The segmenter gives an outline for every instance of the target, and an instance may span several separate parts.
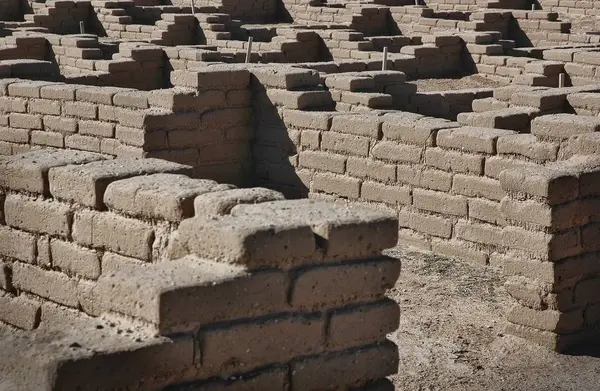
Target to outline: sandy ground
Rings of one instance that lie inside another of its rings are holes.
[[[421,79],[408,82],[415,85],[416,83],[419,92],[443,91],[458,90],[474,88],[494,88],[502,86],[506,84],[491,80],[479,75],[467,75],[469,76],[455,77],[457,78]]]
[[[398,374],[391,378],[397,390],[410,391],[524,390],[531,391],[600,391],[600,349],[589,347],[584,351],[571,355],[560,355],[521,339],[503,334],[503,313],[511,303],[503,287],[504,279],[498,270],[405,249],[393,249],[388,254],[402,260],[402,272],[399,282],[389,295],[401,305],[400,329],[389,337],[399,346],[400,361]]]

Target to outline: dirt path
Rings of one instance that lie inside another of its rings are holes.
[[[431,254],[399,249],[394,249],[387,254],[402,259],[402,274],[396,287],[390,292],[390,296],[400,303],[402,313],[399,331],[389,337],[399,345],[400,358],[399,373],[391,378],[397,390],[410,391],[522,390],[533,391],[600,391],[600,349],[595,349],[595,353],[575,355],[559,355],[540,347],[503,333],[503,315],[510,302],[503,286],[504,279],[499,271],[493,269],[452,260]]]

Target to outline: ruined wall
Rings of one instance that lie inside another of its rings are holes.
[[[194,4],[198,7],[204,6],[209,7],[215,7],[218,12],[228,14],[235,19],[239,19],[245,22],[260,22],[265,23],[274,21],[277,13],[277,0],[197,0]],[[189,6],[189,3],[184,0],[172,0],[174,5]]]
[[[119,157],[153,157],[193,165],[199,175],[239,184],[248,180],[246,175],[249,165],[249,141],[252,133],[251,122],[250,97],[247,88],[250,78],[247,72],[230,73],[215,66],[215,72],[205,72],[206,79],[180,77],[175,71],[173,75],[176,84],[185,87],[148,92],[118,88],[2,79],[2,110],[3,126],[0,130],[2,154],[16,154],[32,148],[42,147],[65,148],[101,153]],[[203,86],[199,91],[198,82]]]
[[[399,261],[381,256],[381,251],[397,243],[397,221],[393,215],[368,209],[308,201],[282,201],[282,195],[266,189],[242,189],[187,177],[193,168],[155,159],[108,159],[96,153],[59,150],[42,150],[0,159],[0,321],[34,332],[3,339],[0,364],[3,380],[18,389],[126,389],[154,390],[177,384],[213,388],[227,385],[247,389],[273,389],[291,383],[295,389],[312,390],[360,386],[398,371],[398,348],[384,338],[399,326],[398,304],[384,297],[385,290],[393,286],[399,274]],[[36,352],[25,364],[21,357]],[[70,335],[63,334],[67,323]]]

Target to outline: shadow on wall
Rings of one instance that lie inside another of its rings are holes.
[[[284,194],[286,198],[291,199],[308,198],[309,189],[298,175],[293,163],[298,153],[296,145],[299,145],[299,132],[288,128],[282,118],[283,112],[274,105],[268,97],[266,88],[252,76],[252,84],[254,120],[254,141],[252,145],[252,154],[254,178],[254,186],[260,186],[279,191]]]

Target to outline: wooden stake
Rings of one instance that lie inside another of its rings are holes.
[[[565,73],[560,73],[559,76],[559,88],[564,88],[565,86]]]
[[[195,14],[195,9],[194,0],[191,0],[191,13],[194,14]]]
[[[386,71],[387,69],[388,50],[388,49],[387,45],[386,47],[383,48],[383,56],[382,67],[382,71]]]
[[[251,59],[251,53],[252,49],[253,37],[249,37],[248,41],[248,45],[247,50],[245,63],[250,63]]]
[[[80,34],[85,34],[85,30],[84,21],[80,21],[79,24],[80,30]]]

